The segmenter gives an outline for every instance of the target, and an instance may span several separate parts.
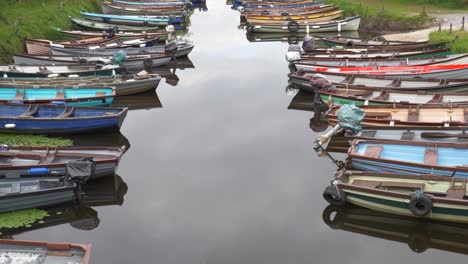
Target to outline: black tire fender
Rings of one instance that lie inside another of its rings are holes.
[[[344,191],[336,185],[331,185],[327,186],[324,191],[323,194],[324,199],[331,204],[337,206],[341,206],[345,205],[346,201],[346,195]]]
[[[356,43],[352,40],[350,40],[345,43],[345,47],[349,48],[353,48],[356,47]]]
[[[147,67],[152,67],[153,63],[153,62],[152,58],[145,58],[143,61],[144,66]]]
[[[291,20],[288,24],[287,26],[289,31],[292,32],[297,32],[299,29],[299,23],[293,20]]]
[[[408,206],[410,210],[415,216],[422,217],[426,216],[432,211],[433,203],[431,198],[427,195],[422,192],[418,191],[411,197],[411,198]]]

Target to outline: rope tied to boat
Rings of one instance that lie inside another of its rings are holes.
[[[423,193],[421,190],[417,190],[415,191],[416,199],[419,200],[420,200],[420,198]]]

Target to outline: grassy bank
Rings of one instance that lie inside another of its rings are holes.
[[[45,136],[35,135],[8,134],[0,134],[0,144],[3,144],[15,146],[48,146],[52,147],[59,146],[70,146],[74,144],[71,140],[62,138],[50,138]]]
[[[78,16],[80,10],[87,10],[94,11],[100,9],[100,0],[3,0],[0,10],[0,62],[11,62],[11,55],[16,52],[22,52],[24,38],[58,39],[59,35],[53,28],[67,28],[71,27],[68,16]]]
[[[450,33],[447,31],[443,31],[441,32],[432,32],[430,35],[430,41],[441,41],[448,42],[451,48],[454,53],[468,53],[468,31],[452,31],[454,32]]]

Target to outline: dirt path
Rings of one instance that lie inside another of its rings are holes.
[[[449,29],[451,22],[453,25],[453,29],[456,30],[461,28],[462,17],[465,16],[465,30],[468,30],[468,11],[465,11],[461,13],[456,12],[443,14],[433,13],[428,15],[436,18],[442,25],[442,29]],[[429,34],[434,31],[438,31],[438,26],[430,28],[411,32],[392,34],[384,35],[385,38],[390,41],[423,41],[428,40]]]

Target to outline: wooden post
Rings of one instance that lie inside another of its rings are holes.
[[[451,34],[452,32],[453,25],[454,24],[450,23],[449,33]]]
[[[464,31],[465,27],[465,16],[463,16],[462,19],[462,23],[461,30]]]
[[[441,23],[439,23],[438,33],[439,32],[443,31],[441,29]]]

